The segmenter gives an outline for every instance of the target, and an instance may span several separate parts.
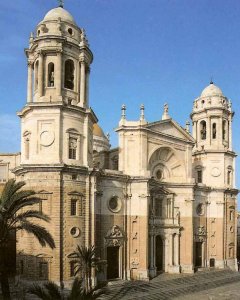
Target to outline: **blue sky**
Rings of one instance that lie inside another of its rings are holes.
[[[170,115],[183,126],[191,113],[193,101],[209,83],[211,76],[214,81],[233,102],[233,108],[236,112],[233,124],[233,141],[236,152],[240,152],[239,134],[240,122],[240,17],[240,2],[235,0],[82,0],[65,0],[65,7],[74,17],[79,26],[85,28],[94,57],[94,61],[91,68],[90,91],[90,103],[98,117],[101,125],[105,132],[110,132],[112,145],[117,146],[117,137],[114,130],[118,123],[121,112],[121,106],[124,102],[127,107],[127,119],[139,119],[139,107],[141,103],[145,104],[145,112],[147,121],[155,121],[161,118],[164,103],[168,102]],[[49,10],[57,5],[57,0],[15,0],[15,1],[0,1],[0,37],[1,41],[0,56],[0,152],[12,152],[19,151],[20,130],[19,121],[15,113],[22,108],[26,101],[26,89],[27,69],[26,60],[23,49],[27,47],[30,33]],[[237,166],[239,171],[240,165],[238,161]]]

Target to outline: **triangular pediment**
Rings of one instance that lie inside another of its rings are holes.
[[[154,133],[160,133],[164,135],[170,136],[175,138],[183,140],[187,142],[195,143],[195,142],[192,136],[183,128],[176,122],[171,119],[167,119],[169,120],[163,120],[151,123],[149,123],[146,127]]]

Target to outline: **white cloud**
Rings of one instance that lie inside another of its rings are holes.
[[[14,115],[6,114],[0,114],[0,153],[6,153],[19,152],[20,150],[20,123],[18,117]]]

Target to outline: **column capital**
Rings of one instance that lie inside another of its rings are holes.
[[[37,51],[37,54],[40,56],[44,56],[45,54],[43,50],[41,49]]]
[[[28,59],[27,64],[29,67],[33,66],[34,62],[35,61],[29,60]]]
[[[63,52],[63,50],[61,49],[56,49],[56,51],[57,55],[61,55]]]

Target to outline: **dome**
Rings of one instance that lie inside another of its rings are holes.
[[[201,96],[202,97],[213,96],[217,95],[219,96],[223,96],[223,94],[220,88],[213,84],[213,82],[211,82],[210,85],[209,85],[202,91]]]
[[[106,137],[103,131],[100,126],[96,123],[94,124],[93,125],[93,135],[96,136],[104,138],[106,138]]]
[[[65,21],[76,24],[75,23],[74,19],[70,13],[61,7],[57,7],[49,11],[45,16],[43,20],[43,21],[47,21],[58,20],[60,17],[61,19],[61,20]]]

